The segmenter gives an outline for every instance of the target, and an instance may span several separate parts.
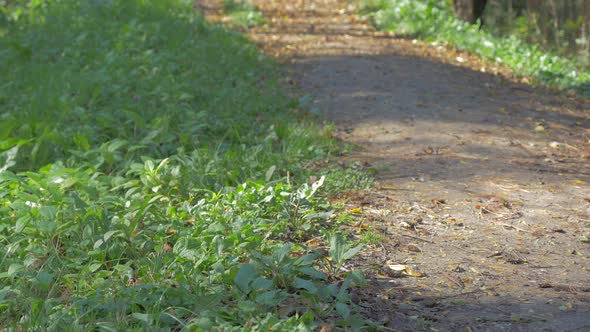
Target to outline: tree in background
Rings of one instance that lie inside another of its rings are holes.
[[[590,66],[590,0],[488,0],[486,5],[484,18],[487,30],[499,36],[507,36],[514,35],[526,41],[540,46],[547,50],[555,51],[568,56],[575,56],[583,66]],[[457,2],[471,2],[454,0],[453,4]]]
[[[487,1],[488,0],[453,0],[453,5],[454,11],[456,16],[474,25],[480,18],[481,20]]]

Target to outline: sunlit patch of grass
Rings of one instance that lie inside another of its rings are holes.
[[[371,188],[374,184],[374,179],[369,173],[362,169],[359,164],[355,163],[346,167],[328,167],[327,169],[319,171],[319,173],[329,175],[325,183],[325,190],[329,192],[334,193],[349,191],[363,190]]]
[[[364,231],[357,242],[368,245],[376,245],[382,243],[385,237],[383,234],[373,229],[369,229],[365,231]]]

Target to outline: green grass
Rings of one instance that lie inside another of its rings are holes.
[[[359,250],[329,229],[325,220],[333,217],[332,207],[325,201],[324,174],[327,190],[350,189],[350,185],[331,178],[351,175],[359,186],[369,182],[356,171],[331,171],[306,167],[314,161],[328,158],[340,149],[328,129],[298,118],[304,113],[299,101],[289,99],[279,86],[277,68],[242,37],[207,23],[192,12],[190,0],[127,0],[95,1],[56,0],[39,3],[3,23],[5,33],[0,39],[0,281],[0,327],[18,330],[215,330],[310,330],[326,322],[353,330],[365,323],[355,314],[347,289],[363,279],[358,273],[343,273],[338,267]],[[313,236],[322,236],[329,242],[331,259],[301,243]],[[311,175],[317,175],[315,183],[307,183]]]
[[[238,26],[244,28],[260,25],[264,23],[264,16],[262,12],[253,4],[249,2],[240,0],[224,0],[223,5],[223,10],[225,14],[230,18],[230,23]]]
[[[512,69],[515,74],[534,78],[537,83],[575,90],[582,95],[590,96],[590,72],[583,69],[575,60],[544,51],[539,47],[525,42],[516,36],[512,36],[505,38],[497,37],[491,33],[484,30],[479,30],[478,25],[470,25],[457,19],[453,16],[449,1],[443,0],[366,0],[360,1],[364,12],[370,16],[375,26],[381,29],[394,31],[399,34],[415,37],[430,42],[440,42],[447,43],[456,48],[474,53],[487,60],[494,61],[505,65]]]

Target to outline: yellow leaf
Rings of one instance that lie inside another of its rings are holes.
[[[406,276],[417,277],[425,277],[425,274],[422,273],[416,270],[409,266],[406,266],[405,270],[403,272],[402,270],[402,275]]]
[[[361,213],[362,209],[359,207],[352,209],[347,212],[355,214]]]

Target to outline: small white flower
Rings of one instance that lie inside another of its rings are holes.
[[[37,203],[29,201],[26,201],[25,204],[30,207],[33,208],[34,208],[41,206]]]

